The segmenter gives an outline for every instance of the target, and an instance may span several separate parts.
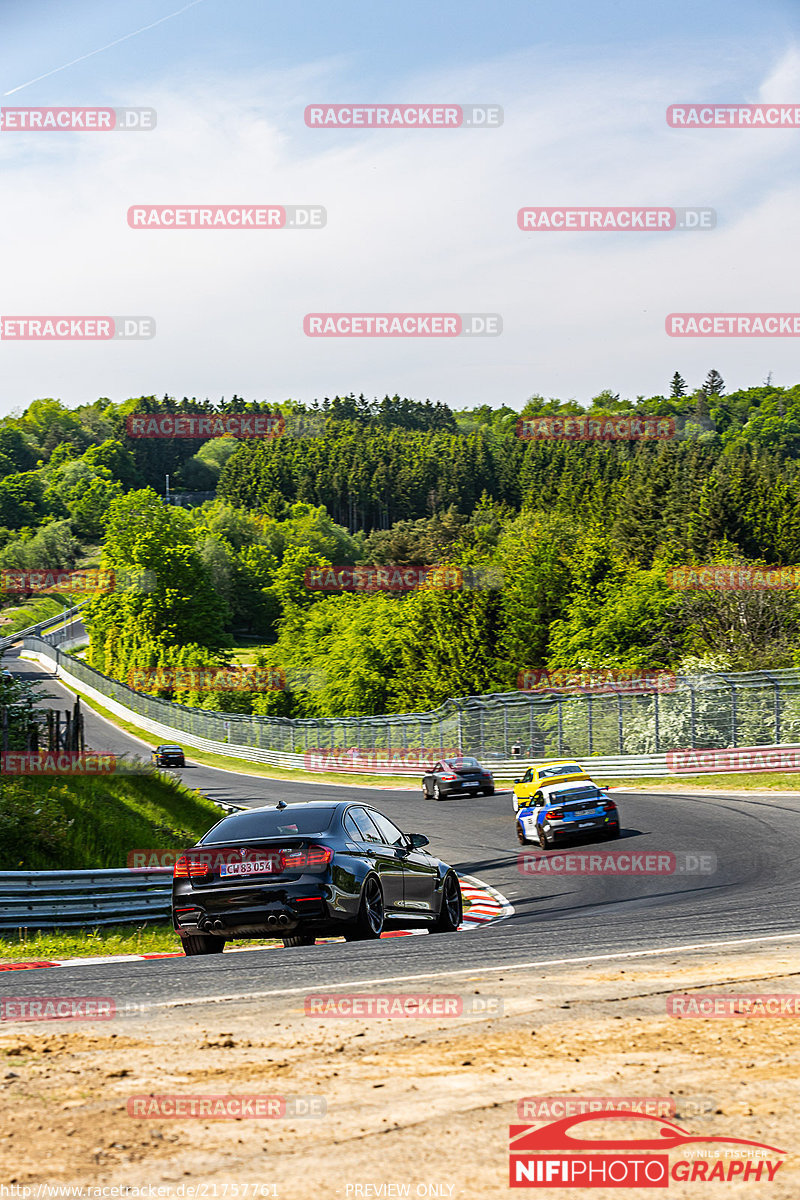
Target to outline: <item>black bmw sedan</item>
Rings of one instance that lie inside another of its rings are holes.
[[[438,801],[455,794],[465,795],[478,794],[492,795],[495,791],[494,776],[473,757],[454,757],[435,763],[431,771],[424,776],[422,782],[423,798],[428,799],[432,796]]]
[[[314,801],[287,804],[281,800],[278,805],[240,812],[224,817],[193,847],[182,854],[175,863],[173,886],[173,922],[187,956],[222,952],[226,941],[269,935],[282,937],[285,946],[312,945],[318,936],[342,936],[351,941],[379,938],[386,928],[427,928],[431,933],[456,931],[462,920],[461,889],[456,871],[424,850],[429,840],[421,834],[405,834],[383,814],[363,803]]]
[[[177,745],[161,745],[151,752],[151,760],[154,765],[158,767],[185,767],[185,758],[183,749]]]

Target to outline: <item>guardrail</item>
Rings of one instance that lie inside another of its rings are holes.
[[[0,929],[89,927],[149,920],[165,920],[170,916],[172,868],[156,868],[142,871],[119,869],[65,871],[0,872]]]
[[[30,636],[34,636],[39,633],[44,633],[51,626],[70,620],[88,601],[82,601],[78,605],[54,615],[36,624],[0,639],[0,655],[16,642]],[[53,636],[54,642],[60,640],[57,635],[60,631],[56,630]]]

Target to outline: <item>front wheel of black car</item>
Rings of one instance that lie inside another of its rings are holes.
[[[359,912],[355,925],[344,934],[347,941],[374,940],[380,938],[384,925],[385,913],[383,896],[380,883],[376,876],[371,875],[366,878],[362,891]]]
[[[195,956],[221,953],[224,949],[225,941],[221,938],[214,938],[201,935],[191,935],[183,939],[183,948],[186,956]]]
[[[430,928],[431,933],[457,931],[462,919],[462,900],[460,887],[457,877],[451,873],[445,877],[443,886],[440,912],[435,922]]]
[[[430,800],[430,795],[427,789],[427,786],[423,781],[422,786],[422,796],[424,800]]]
[[[310,946],[315,944],[316,940],[315,936],[308,934],[301,934],[285,937],[282,939],[284,947],[288,948],[302,946]]]

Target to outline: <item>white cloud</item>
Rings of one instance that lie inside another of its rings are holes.
[[[791,270],[797,249],[798,176],[795,131],[670,131],[663,112],[669,103],[708,97],[710,88],[735,100],[742,59],[731,52],[711,70],[705,59],[688,62],[673,54],[625,60],[550,62],[545,53],[517,55],[465,71],[415,79],[400,99],[498,102],[506,109],[502,129],[334,134],[302,126],[303,105],[340,92],[338,63],[313,64],[263,78],[187,80],[140,88],[141,102],[158,108],[160,124],[154,133],[2,135],[4,178],[0,240],[3,314],[146,313],[156,317],[159,335],[151,342],[99,345],[0,342],[3,412],[46,394],[74,402],[147,393],[306,399],[346,390],[428,396],[454,404],[521,404],[531,392],[588,398],[607,385],[628,395],[664,390],[675,368],[696,384],[714,364],[731,386],[759,382],[770,368],[779,382],[794,382],[794,340],[668,339],[663,322],[668,311],[790,310],[798,306]],[[539,204],[710,205],[719,212],[715,232],[678,234],[522,233],[515,227],[518,207]],[[309,339],[301,331],[306,311],[500,311],[506,332],[495,340]],[[219,203],[319,203],[328,209],[328,228],[317,232],[133,231],[125,225],[131,203]],[[800,57],[792,46],[766,72],[754,95],[786,100],[796,96]]]

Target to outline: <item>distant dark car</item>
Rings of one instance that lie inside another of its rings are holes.
[[[477,794],[492,795],[495,791],[493,774],[487,770],[474,757],[455,757],[435,763],[431,771],[423,777],[422,784],[423,798],[428,799],[432,797],[438,801],[457,794]]]
[[[420,834],[406,834],[380,812],[362,803],[313,801],[290,804],[280,801],[278,805],[227,815],[175,862],[173,887],[173,923],[188,956],[221,952],[226,941],[270,934],[281,936],[285,946],[312,945],[318,936],[343,936],[349,941],[376,939],[388,928],[427,928],[431,933],[456,931],[463,917],[460,883],[454,869],[425,851],[428,839]]]
[[[185,767],[185,758],[183,749],[176,745],[160,745],[151,754],[151,760],[154,765],[160,767]]]

